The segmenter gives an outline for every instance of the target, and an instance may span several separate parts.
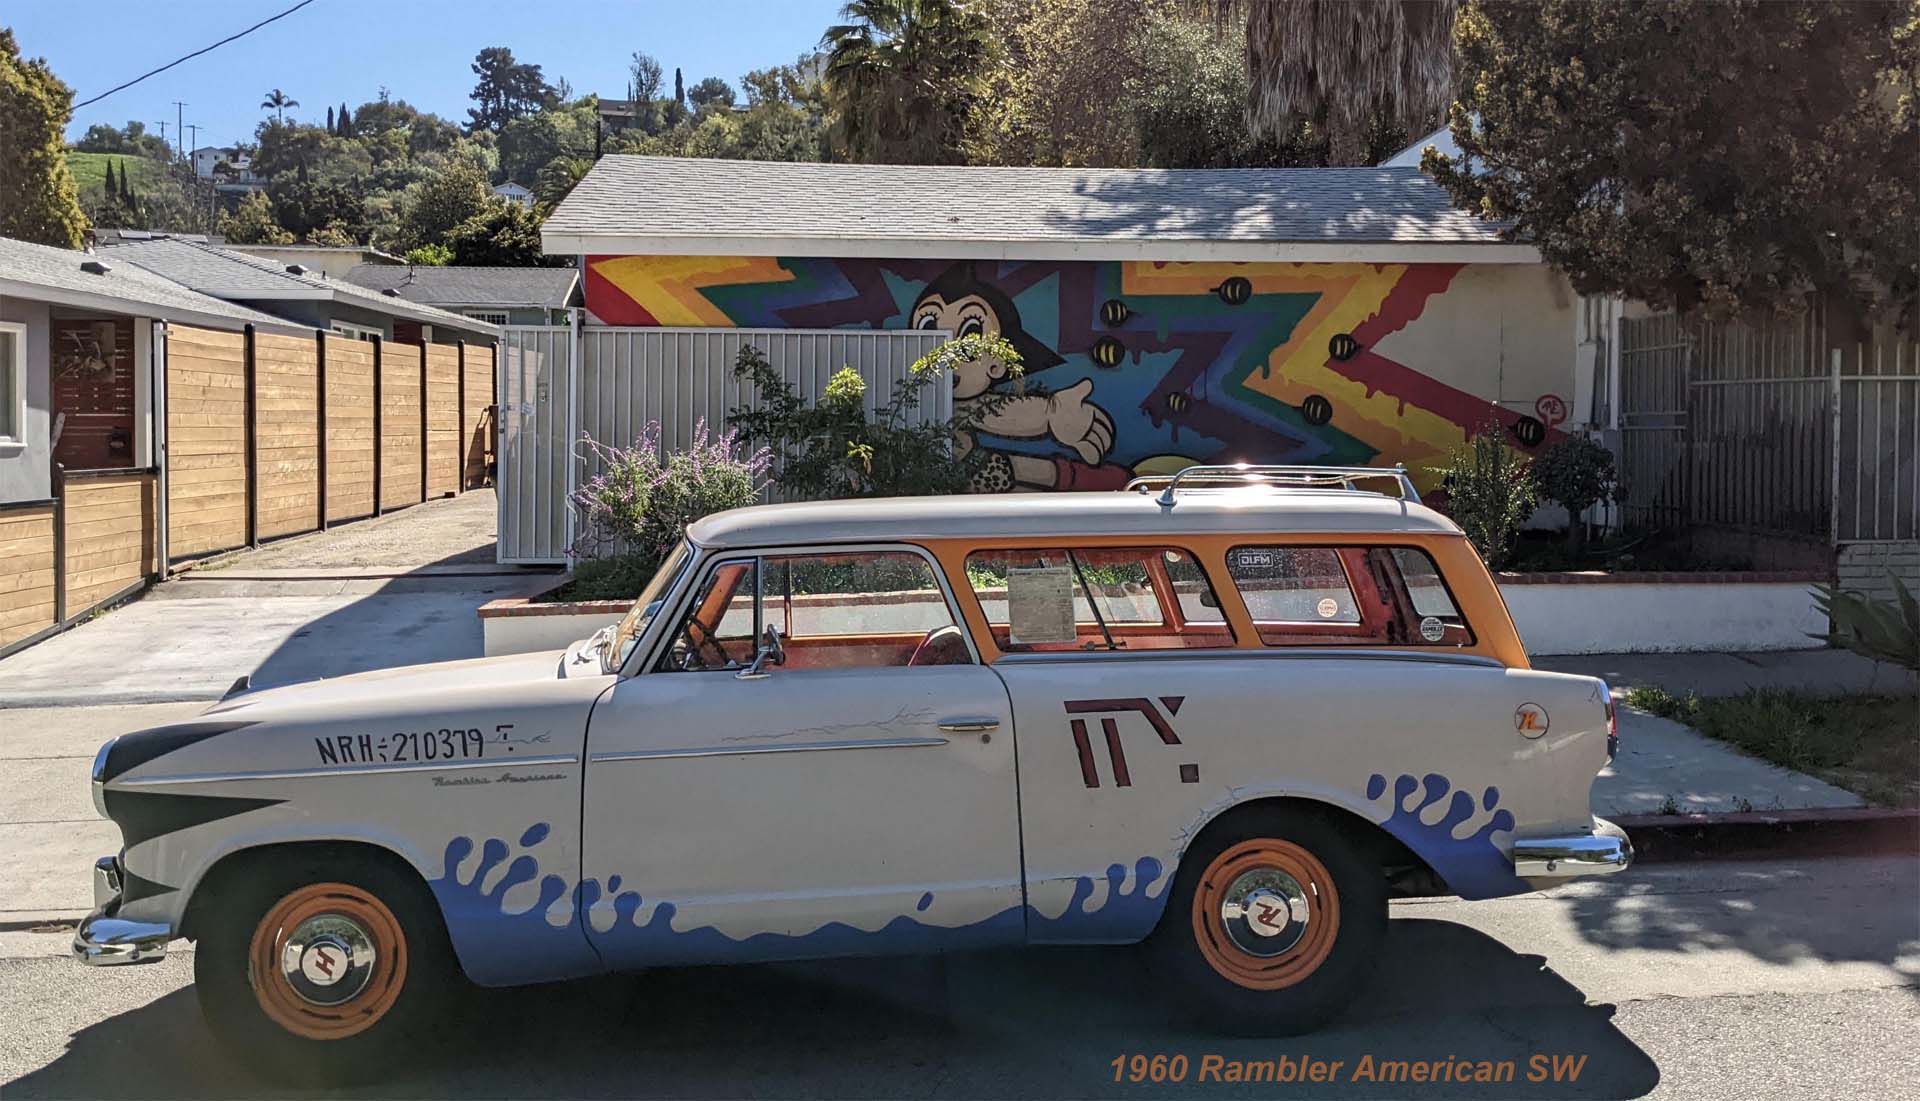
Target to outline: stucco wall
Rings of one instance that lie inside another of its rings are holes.
[[[991,453],[981,488],[1113,488],[1135,474],[1174,470],[1195,460],[1352,464],[1407,463],[1427,490],[1438,480],[1424,469],[1481,425],[1497,419],[1522,451],[1553,441],[1575,407],[1575,299],[1565,282],[1542,265],[992,262],[742,257],[588,256],[585,305],[599,324],[624,326],[981,329],[1006,336],[1023,354],[1029,395],[988,420],[974,442]],[[956,378],[958,400],[1006,382],[981,363]]]
[[[1864,592],[1877,599],[1890,601],[1896,598],[1892,578],[1897,576],[1912,594],[1920,597],[1920,541],[1844,544],[1837,550],[1837,570],[1838,586],[1843,589]]]
[[[0,443],[0,503],[43,500],[51,497],[50,466],[50,353],[49,310],[46,304],[0,297],[0,320],[26,324],[25,420],[22,444]]]

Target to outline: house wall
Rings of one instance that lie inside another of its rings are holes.
[[[26,409],[22,444],[0,443],[0,504],[11,502],[42,501],[51,497],[50,386],[50,310],[45,304],[10,298],[0,298],[0,320],[26,325]]]
[[[1496,420],[1523,452],[1553,442],[1574,412],[1576,380],[1575,298],[1564,280],[1541,265],[1032,262],[593,255],[585,260],[585,305],[600,325],[980,329],[1008,337],[1024,357],[1028,393],[988,418],[973,442],[990,454],[977,488],[1113,489],[1135,475],[1173,470],[1196,461],[1408,465],[1426,491],[1439,482],[1428,468],[1482,425]],[[991,364],[971,364],[955,379],[959,404],[1003,382]]]

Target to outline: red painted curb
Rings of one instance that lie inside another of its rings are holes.
[[[1709,858],[1751,859],[1816,856],[1875,855],[1920,852],[1920,809],[1861,807],[1748,812],[1618,816],[1611,819],[1627,832],[1636,850],[1636,861],[1654,863]]]

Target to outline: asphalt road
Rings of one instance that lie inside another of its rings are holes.
[[[443,1044],[393,1068],[390,1082],[363,1095],[414,1097],[1310,1097],[1664,1097],[1714,1099],[1911,1097],[1920,1073],[1920,869],[1910,857],[1652,866],[1540,896],[1489,902],[1440,901],[1397,904],[1389,945],[1373,984],[1347,1016],[1314,1035],[1286,1040],[1231,1039],[1197,1034],[1169,1022],[1161,996],[1130,949],[1078,949],[717,969],[677,969],[520,990],[454,992]],[[66,936],[16,929],[0,943],[0,1093],[6,1097],[299,1096],[246,1076],[223,1057],[201,1024],[190,986],[190,952],[150,966],[89,971],[58,957]],[[1511,1085],[1357,1082],[1350,1077],[1363,1058],[1515,1062]],[[1335,1083],[1238,1085],[1198,1079],[1207,1055],[1229,1060],[1336,1059],[1345,1065]],[[1115,1058],[1186,1055],[1184,1082],[1114,1082]],[[1580,1060],[1578,1078],[1527,1082],[1534,1055]]]

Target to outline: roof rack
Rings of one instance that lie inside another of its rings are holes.
[[[1357,483],[1365,481],[1392,481],[1399,499],[1419,503],[1420,499],[1405,466],[1357,467],[1234,463],[1222,465],[1191,465],[1171,475],[1153,475],[1134,478],[1125,489],[1145,493],[1161,488],[1157,503],[1164,507],[1173,507],[1177,491],[1184,484],[1189,488],[1216,488],[1249,485],[1302,488],[1337,488],[1352,492],[1374,492],[1359,489]]]

